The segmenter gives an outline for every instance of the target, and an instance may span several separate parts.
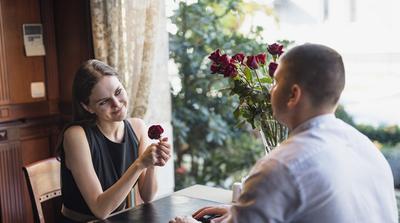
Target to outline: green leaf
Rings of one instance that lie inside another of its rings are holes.
[[[240,115],[241,117],[242,112],[240,111],[240,107],[237,107],[234,111],[233,113],[235,118],[238,119],[239,119]]]
[[[271,84],[273,83],[272,79],[268,76],[269,77],[264,77],[260,79],[261,84],[262,83],[266,83]]]
[[[246,66],[244,70],[244,73],[247,80],[252,83],[252,76],[251,69]]]

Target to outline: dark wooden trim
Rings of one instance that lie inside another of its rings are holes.
[[[59,90],[58,67],[57,61],[56,42],[55,34],[54,11],[54,0],[40,0],[41,19],[43,26],[43,35],[45,47],[46,47],[45,66],[47,98],[49,100],[59,100]]]
[[[0,105],[3,104],[9,103],[10,98],[9,94],[9,90],[7,74],[7,67],[5,50],[4,41],[4,30],[2,6],[2,2],[0,0]]]
[[[58,104],[58,100],[54,101],[45,101],[30,103],[22,104],[18,104],[0,105],[0,123],[14,120],[23,119],[42,117],[50,115],[59,114]]]

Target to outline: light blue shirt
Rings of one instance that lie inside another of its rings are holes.
[[[329,114],[312,118],[299,126],[292,131],[288,139],[268,155],[257,162],[246,181],[238,203],[231,208],[230,215],[226,220],[230,222],[250,223],[263,222],[348,223],[387,223],[398,222],[398,218],[392,172],[387,162],[380,152],[368,138],[349,125]]]

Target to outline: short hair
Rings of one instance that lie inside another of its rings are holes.
[[[297,46],[291,49],[281,56],[281,63],[284,63],[287,70],[285,77],[288,82],[292,84],[297,84],[309,94],[312,104],[315,106],[336,105],[344,88],[345,82],[345,71],[343,61],[341,55],[334,50],[324,45],[307,43],[302,45]]]
[[[92,114],[87,111],[82,107],[81,103],[88,104],[89,102],[89,98],[94,87],[102,77],[107,76],[119,76],[115,69],[103,62],[95,59],[91,59],[83,63],[77,71],[74,78],[72,89],[73,115],[73,121],[93,120],[92,121],[96,118],[94,114]]]

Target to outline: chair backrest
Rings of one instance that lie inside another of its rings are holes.
[[[55,158],[50,158],[40,161],[39,161],[23,167],[24,174],[26,179],[33,209],[34,218],[36,222],[44,223],[45,222],[41,203],[50,199],[55,198],[61,195],[60,168],[60,162]]]

